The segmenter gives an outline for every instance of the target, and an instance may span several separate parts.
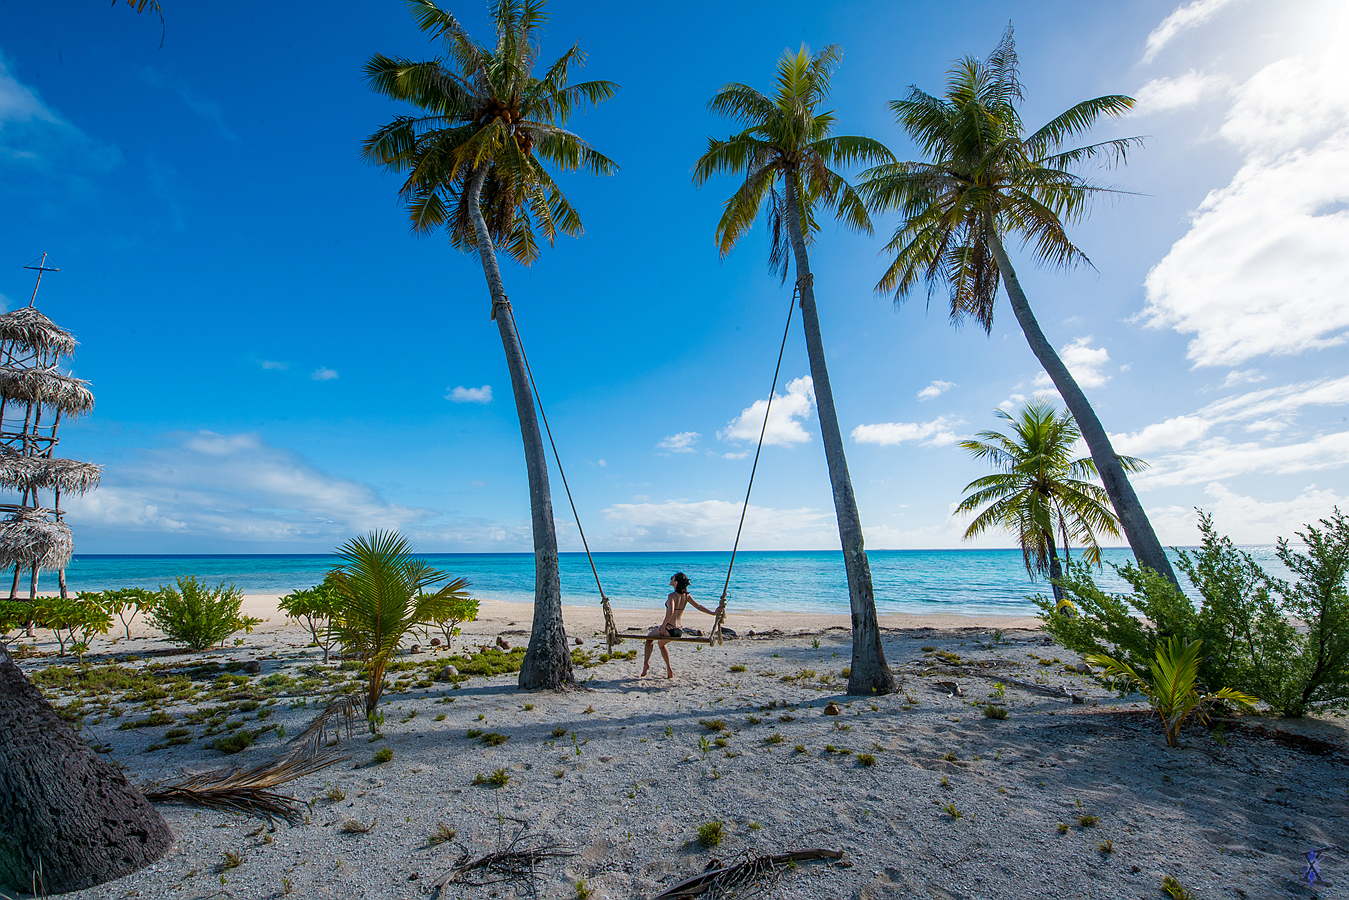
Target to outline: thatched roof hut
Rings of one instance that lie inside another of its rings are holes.
[[[61,521],[49,519],[44,511],[33,509],[19,509],[10,518],[0,521],[0,568],[15,567],[62,571],[67,567],[73,554],[73,536],[70,528]]]
[[[98,486],[101,476],[101,467],[94,463],[56,458],[46,458],[26,455],[4,446],[0,446],[0,487],[31,492],[38,490],[57,490],[67,494],[82,494]]]
[[[0,315],[0,342],[10,342],[27,349],[57,356],[68,356],[73,353],[78,343],[71,334],[58,326],[36,308],[22,307]]]
[[[0,366],[0,396],[7,400],[38,403],[57,409],[67,415],[80,415],[90,412],[94,405],[94,397],[88,381],[59,373],[53,368],[31,368],[12,366]]]

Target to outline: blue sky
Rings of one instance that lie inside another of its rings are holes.
[[[733,129],[706,111],[706,100],[727,80],[769,89],[776,60],[788,47],[842,45],[834,92],[840,133],[866,133],[908,158],[915,154],[885,107],[913,84],[937,93],[954,58],[987,52],[1013,21],[1032,125],[1087,97],[1124,91],[1140,98],[1137,112],[1100,133],[1149,135],[1127,167],[1101,176],[1133,194],[1101,204],[1072,234],[1096,266],[1065,273],[1022,264],[1020,275],[1048,336],[1062,351],[1121,449],[1153,463],[1136,484],[1165,543],[1193,543],[1196,505],[1241,542],[1267,543],[1328,512],[1349,493],[1349,373],[1345,373],[1349,270],[1349,19],[1339,3],[1205,0],[1111,4],[992,2],[960,4],[854,2],[686,3],[677,9],[554,0],[544,56],[579,42],[590,58],[582,75],[620,83],[616,98],[571,124],[623,168],[614,178],[565,177],[587,233],[562,241],[529,270],[506,264],[504,276],[592,544],[604,550],[728,548],[749,467],[755,403],[765,398],[790,293],[769,274],[762,228],[722,261],[711,237],[730,178],[694,190],[689,169],[710,135]],[[62,271],[44,281],[38,305],[83,342],[72,368],[95,388],[96,412],[64,429],[61,454],[104,464],[104,486],[69,506],[81,552],[322,552],[371,527],[403,527],[424,551],[528,550],[528,497],[507,373],[480,269],[439,236],[411,237],[393,179],[360,161],[359,142],[401,109],[368,91],[359,72],[371,52],[422,58],[435,54],[400,2],[205,5],[166,0],[163,49],[158,19],[98,0],[0,3],[0,289],[9,308],[26,303],[33,283],[21,266],[45,251]],[[1002,297],[992,333],[948,326],[943,297],[912,296],[902,307],[873,291],[893,220],[879,219],[872,237],[825,225],[812,254],[832,380],[870,548],[960,547],[964,521],[950,516],[965,483],[985,473],[955,442],[998,423],[990,411],[1032,398],[1047,385]],[[836,548],[832,506],[798,321],[791,338],[744,543],[755,548]],[[448,3],[473,34],[488,37],[485,3]],[[580,547],[554,477],[563,549]]]

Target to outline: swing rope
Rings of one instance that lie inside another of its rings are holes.
[[[600,595],[605,621],[606,641],[611,655],[614,645],[622,640],[614,621],[610,602],[603,589],[579,516],[533,375],[510,303],[504,299],[493,303],[492,318],[496,319],[499,307],[507,313],[511,330],[520,349],[522,360],[534,399],[539,411],[550,446]],[[708,643],[722,644],[722,630],[730,583],[761,453],[792,319],[800,289],[799,279],[792,296],[759,438],[725,581]]]
[[[604,592],[570,489],[533,376],[509,301],[502,301],[499,305],[503,306],[509,317],[510,326],[521,352],[522,359],[535,401],[539,409],[544,426],[564,487],[600,596],[605,618],[606,636],[617,634],[609,601]],[[493,318],[495,318],[498,304],[494,303]],[[612,652],[612,640],[609,648]]]
[[[799,290],[799,283],[793,293],[771,387],[769,394],[763,423],[756,451],[736,536],[717,615],[713,628],[719,633],[738,547],[743,529],[758,463],[763,445],[782,361]]]

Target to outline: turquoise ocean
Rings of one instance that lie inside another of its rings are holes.
[[[1028,615],[1037,611],[1027,596],[1049,591],[1046,583],[1028,579],[1019,550],[883,550],[869,551],[878,613]],[[231,581],[246,593],[283,593],[317,584],[337,561],[332,555],[79,555],[73,559],[66,576],[72,590],[100,590],[123,587],[156,588],[186,574],[211,583]],[[842,554],[837,551],[740,551],[730,584],[729,605],[733,608],[831,613],[848,612],[848,596]],[[605,592],[618,608],[659,608],[664,602],[670,575],[679,570],[690,576],[692,596],[705,602],[718,599],[725,581],[729,552],[620,552],[594,555]],[[534,578],[533,555],[525,553],[422,554],[431,565],[470,582],[470,592],[478,598],[532,602]],[[598,604],[599,596],[585,553],[563,553],[560,562],[564,604]],[[1121,565],[1133,557],[1126,548],[1107,548],[1102,553],[1107,564],[1096,580],[1106,590],[1123,591],[1128,588],[1108,563]],[[1287,577],[1271,546],[1245,548],[1269,573]],[[55,576],[44,572],[38,589],[55,590]]]

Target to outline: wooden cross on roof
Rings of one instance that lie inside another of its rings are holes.
[[[23,268],[37,271],[37,278],[32,296],[30,302],[29,307],[33,307],[35,302],[36,297],[43,273],[49,271],[56,272],[60,271],[59,268],[47,267],[45,265],[48,254],[45,251],[40,260],[36,261],[36,264],[30,264],[23,267]]]

